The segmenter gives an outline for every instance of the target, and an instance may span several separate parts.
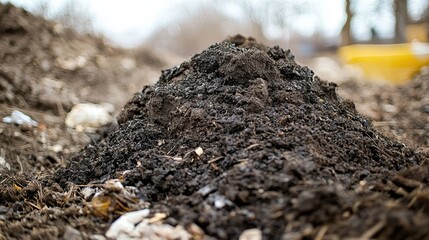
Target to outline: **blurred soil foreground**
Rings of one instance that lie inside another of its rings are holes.
[[[238,35],[212,45],[205,50],[184,61],[170,54],[145,48],[126,50],[110,45],[100,38],[89,35],[82,36],[60,25],[32,15],[11,5],[0,4],[0,110],[2,118],[10,115],[13,110],[20,110],[38,122],[37,126],[0,123],[0,239],[427,239],[429,235],[429,74],[421,74],[405,85],[396,87],[346,79],[337,84],[321,78],[309,68],[296,63],[292,53],[279,47],[264,46],[253,39]],[[110,103],[118,121],[91,133],[76,130],[65,125],[65,116],[79,102]]]

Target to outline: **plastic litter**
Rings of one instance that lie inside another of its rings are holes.
[[[132,234],[135,228],[135,225],[140,222],[145,218],[149,216],[150,210],[148,209],[145,209],[141,210],[127,213],[123,215],[119,218],[112,224],[108,230],[105,235],[109,238],[115,239],[119,238],[119,236],[123,234],[127,235],[128,234]]]
[[[22,125],[23,124],[28,124],[33,126],[37,126],[38,124],[37,122],[27,115],[17,110],[13,110],[15,111],[12,111],[11,115],[3,118],[3,122],[5,123]]]
[[[153,218],[148,218],[150,211],[149,209],[144,209],[138,211],[130,212],[123,215],[119,218],[112,224],[108,230],[105,235],[110,239],[143,239],[160,240],[169,239],[184,240],[188,240],[192,239],[192,235],[181,226],[179,225],[175,227],[168,224],[162,224],[161,220],[165,218],[168,215],[161,213],[157,213]],[[201,234],[202,230],[198,231],[198,233]]]

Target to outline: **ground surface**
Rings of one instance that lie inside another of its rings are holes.
[[[0,5],[1,55],[4,61],[0,62],[0,112],[3,118],[17,108],[41,123],[37,128],[0,123],[0,156],[10,164],[12,169],[2,171],[0,177],[0,239],[103,239],[107,229],[116,218],[126,212],[146,208],[151,209],[152,224],[183,227],[194,239],[235,239],[246,229],[259,228],[266,239],[342,239],[351,238],[370,239],[428,239],[429,209],[428,99],[429,75],[421,75],[406,85],[398,87],[347,81],[337,87],[314,76],[311,70],[296,64],[291,53],[276,47],[265,47],[250,39],[236,37],[210,47],[179,66],[163,71],[156,86],[141,87],[153,81],[153,72],[169,63],[163,57],[146,50],[133,53],[114,48],[91,36],[82,37],[11,6]],[[64,127],[64,113],[75,103],[81,101],[110,102],[119,110],[135,91],[139,91],[125,106],[118,116],[119,127],[99,136],[89,135]],[[112,186],[107,179],[118,179],[126,189]]]

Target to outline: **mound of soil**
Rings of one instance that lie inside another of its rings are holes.
[[[108,44],[103,38],[91,35],[80,35],[58,23],[52,22],[33,15],[22,9],[9,4],[0,4],[0,155],[11,167],[13,173],[23,172],[34,174],[45,174],[65,164],[71,156],[91,140],[83,133],[68,129],[64,123],[65,112],[78,102],[87,101],[96,103],[105,102],[113,104],[118,112],[129,99],[145,85],[153,83],[157,79],[162,68],[178,61],[166,52],[159,53],[146,47],[130,50],[125,50]],[[30,116],[41,124],[38,128],[19,127],[1,122],[1,118],[8,116],[14,110],[19,110]]]
[[[145,72],[152,72],[166,66],[166,62],[147,51],[128,51],[109,45],[103,38],[90,35],[83,36],[61,25],[30,14],[21,8],[17,8],[10,4],[0,4],[0,103],[26,108],[36,108],[40,110],[52,110],[56,113],[67,110],[80,101],[98,102],[110,102],[120,109],[133,94],[138,91],[145,85],[153,83],[157,78],[148,78],[136,67],[143,68]]]
[[[237,37],[212,46],[177,67],[164,71],[155,86],[147,86],[128,103],[118,117],[119,128],[100,140],[89,145],[71,160],[69,165],[55,174],[54,180],[64,187],[70,182],[77,184],[100,183],[112,178],[121,178],[125,185],[137,187],[140,198],[151,203],[152,211],[168,213],[167,224],[187,226],[194,222],[209,236],[221,239],[236,239],[245,229],[260,228],[267,239],[341,238],[354,237],[388,239],[424,239],[429,233],[426,227],[429,223],[427,199],[428,169],[428,154],[418,153],[393,139],[385,137],[375,130],[370,121],[357,113],[352,102],[341,98],[335,93],[336,85],[314,77],[311,70],[295,63],[293,54],[278,47],[267,47],[251,44],[253,40]]]

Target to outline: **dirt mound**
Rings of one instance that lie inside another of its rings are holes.
[[[161,69],[173,62],[180,62],[168,53],[156,51],[147,47],[128,50],[109,45],[103,38],[91,35],[80,35],[58,23],[53,22],[34,16],[22,9],[9,4],[0,4],[0,119],[9,115],[15,110],[19,110],[35,119],[41,125],[36,129],[27,129],[0,122],[0,155],[16,172],[35,173],[46,173],[66,163],[69,157],[89,142],[90,138],[83,133],[68,129],[64,122],[65,112],[78,102],[87,101],[96,103],[105,102],[113,104],[118,112],[129,99],[145,85],[151,84],[158,79]]]
[[[336,85],[314,77],[310,69],[297,65],[292,54],[278,47],[261,49],[239,44],[252,42],[239,40],[216,44],[177,67],[163,71],[159,81],[155,86],[147,86],[128,103],[118,117],[119,128],[105,138],[89,145],[78,155],[73,158],[68,167],[55,173],[55,180],[63,187],[69,181],[78,184],[101,182],[111,178],[124,179],[124,184],[138,187],[141,198],[152,204],[152,210],[168,213],[167,223],[186,225],[194,222],[210,236],[222,239],[234,239],[245,229],[259,228],[268,239],[298,239],[329,235],[342,238],[351,237],[398,239],[409,236],[413,239],[423,239],[427,233],[428,215],[416,213],[428,207],[420,197],[417,204],[408,205],[407,199],[428,183],[424,170],[427,166],[416,167],[428,157],[376,132],[368,119],[357,113],[352,102],[339,98],[335,91]],[[409,168],[408,174],[398,175],[397,171]],[[419,178],[409,177],[418,171],[422,172]]]
[[[139,57],[133,56],[132,51],[123,50],[110,45],[102,38],[89,35],[83,36],[61,25],[30,14],[21,8],[17,8],[10,4],[0,4],[0,103],[23,107],[61,111],[61,107],[67,110],[80,101],[101,102],[110,102],[120,109],[134,92],[139,91],[144,85],[153,83],[155,79],[147,79],[141,71],[137,71],[138,66],[149,72],[166,65],[161,57],[155,58],[148,53],[142,53]],[[150,61],[149,66],[145,63],[145,59]],[[155,62],[156,66],[152,66]]]
[[[74,104],[83,101],[112,103],[118,111],[134,93],[139,91],[144,85],[154,82],[158,77],[161,68],[168,63],[163,60],[166,53],[156,54],[150,49],[144,48],[129,50],[120,49],[110,45],[100,37],[89,35],[82,36],[60,24],[32,15],[21,8],[17,8],[10,4],[0,4],[0,118],[6,117],[14,110],[19,110],[29,115],[41,124],[39,129],[22,129],[18,127],[0,122],[0,155],[16,170],[34,174],[41,171],[50,171],[67,161],[70,155],[76,152],[90,140],[86,135],[67,128],[64,124],[65,111],[69,110]]]

